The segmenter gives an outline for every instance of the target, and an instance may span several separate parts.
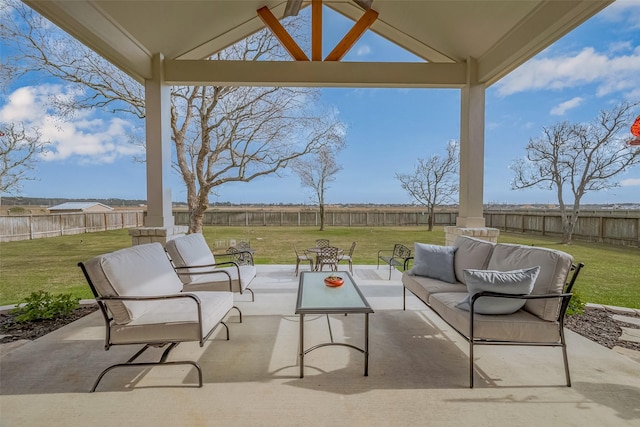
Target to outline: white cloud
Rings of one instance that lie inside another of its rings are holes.
[[[551,109],[550,114],[555,115],[560,115],[558,116],[564,115],[565,112],[569,110],[577,107],[583,103],[584,99],[581,97],[575,97],[570,100],[563,102]]]
[[[356,51],[356,55],[359,56],[365,56],[370,54],[371,52],[372,51],[370,46],[365,44],[366,45],[359,46],[357,50]]]
[[[620,182],[621,186],[626,187],[636,186],[640,186],[640,178],[628,178],[630,179],[625,179]]]
[[[598,15],[609,22],[620,23],[622,27],[630,31],[640,29],[640,0],[618,0],[609,6]]]
[[[111,163],[120,157],[130,157],[141,152],[141,147],[131,144],[130,137],[134,130],[134,125],[117,117],[107,116],[106,118],[100,117],[94,112],[85,111],[71,119],[63,120],[55,116],[50,101],[56,97],[72,97],[76,95],[71,89],[58,85],[39,85],[19,88],[9,95],[6,104],[0,106],[0,120],[6,122],[22,122],[26,128],[37,128],[41,133],[43,140],[52,142],[42,157],[45,161],[63,160],[74,157],[84,163]]]
[[[597,96],[603,96],[618,92],[623,92],[634,89],[640,86],[640,47],[636,47],[634,51],[627,55],[613,56],[597,52],[592,47],[588,47],[574,55],[570,55],[532,59],[506,77],[497,84],[498,94],[505,96],[521,92],[536,90],[557,90],[589,84],[597,84]]]

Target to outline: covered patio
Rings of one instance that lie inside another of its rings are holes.
[[[484,347],[477,351],[476,389],[468,389],[467,343],[413,296],[409,297],[407,311],[402,310],[402,288],[399,271],[388,281],[387,270],[370,266],[354,265],[354,276],[375,312],[370,317],[370,353],[369,377],[363,376],[363,355],[346,347],[325,347],[309,353],[305,359],[305,376],[301,380],[297,363],[299,318],[294,314],[297,284],[293,265],[260,265],[254,284],[256,302],[242,302],[242,295],[236,299],[244,314],[243,324],[230,317],[231,341],[225,341],[223,332],[213,336],[202,349],[195,343],[183,343],[172,353],[171,360],[190,359],[199,363],[204,370],[204,387],[197,388],[195,369],[184,367],[124,368],[108,373],[94,394],[88,393],[97,375],[110,364],[128,359],[138,346],[121,346],[104,352],[104,325],[99,311],[1,357],[0,424],[10,426],[98,425],[265,426],[328,425],[516,425],[525,426],[558,425],[594,426],[637,425],[640,419],[639,402],[638,363],[567,330],[569,360],[574,386],[565,387],[560,349],[520,347]],[[331,316],[334,337],[361,345],[362,315]],[[307,316],[305,334],[309,344],[329,339],[325,317]]]
[[[483,215],[485,91],[490,86],[608,5],[613,0],[529,0],[507,1],[462,0],[458,1],[346,0],[303,0],[183,1],[175,0],[147,1],[80,0],[61,1],[23,0],[27,4],[120,68],[146,87],[147,213],[144,234],[162,242],[185,230],[175,226],[172,214],[172,191],[167,184],[171,166],[170,85],[217,85],[406,88],[454,88],[460,90],[460,159],[459,214],[456,225],[448,230],[448,243],[459,233],[497,240],[497,230],[486,231]],[[292,56],[292,61],[210,61],[207,57],[266,27],[270,28]],[[373,31],[425,61],[408,63],[382,62],[345,62],[342,58],[365,31]],[[304,52],[280,24],[281,18],[311,6],[311,52]],[[336,46],[323,46],[322,8],[329,8],[354,21],[354,26]]]

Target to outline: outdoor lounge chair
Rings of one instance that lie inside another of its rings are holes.
[[[221,323],[225,327],[227,341],[229,337],[229,329],[223,321],[233,307],[233,295],[230,291],[231,282],[227,279],[227,291],[215,292],[183,292],[183,286],[160,243],[150,243],[123,249],[93,258],[87,262],[79,264],[101,310],[106,325],[105,351],[114,345],[144,344],[143,348],[126,362],[113,365],[107,368],[99,375],[90,392],[94,391],[105,374],[118,367],[134,366],[141,367],[160,365],[193,365],[198,371],[199,387],[202,387],[202,370],[195,361],[167,361],[170,352],[181,342],[197,341],[201,346]],[[149,348],[166,347],[159,362],[133,362]]]
[[[232,256],[237,257],[239,253],[229,254],[219,254],[214,256],[201,233],[195,233],[177,237],[167,242],[165,248],[184,286],[184,291],[215,291],[228,289],[228,279],[231,279],[233,292],[242,294],[246,291],[251,292],[251,301],[255,301],[253,290],[248,287],[256,274],[256,269],[253,264],[241,265],[233,261],[216,262],[216,258]]]

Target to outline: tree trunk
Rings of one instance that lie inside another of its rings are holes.
[[[320,224],[320,227],[319,231],[324,231],[325,218],[325,214],[324,205],[323,203],[319,205]]]
[[[190,220],[189,227],[189,233],[202,233],[203,229],[203,221],[204,213],[208,207],[206,203],[201,203],[196,197],[195,200],[189,199],[189,204],[188,202]]]
[[[435,209],[433,205],[429,207],[428,227],[428,231],[432,231],[433,230],[434,220],[434,213]]]

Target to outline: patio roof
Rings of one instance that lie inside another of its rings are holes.
[[[477,62],[477,80],[482,84],[491,85],[612,2],[608,0],[580,0],[566,1],[544,0],[492,1],[473,0],[429,1],[374,0],[372,7],[379,14],[370,29],[429,63],[421,66],[405,64],[388,65],[370,85],[383,86],[441,86],[458,87],[465,83],[466,60],[473,57]],[[256,10],[266,5],[277,18],[282,17],[287,2],[278,0],[208,1],[171,0],[147,1],[80,0],[60,1],[24,0],[26,3],[142,83],[153,76],[152,57],[159,52],[164,56],[168,82],[196,82],[202,80],[196,70],[203,65],[184,61],[202,59],[265,27]],[[237,71],[260,66],[260,78],[269,80],[264,84],[291,84],[357,86],[367,84],[367,74],[377,72],[374,67],[366,67],[368,73],[361,73],[363,65],[343,63],[339,65],[319,61],[303,64],[290,61],[279,66],[250,63],[233,65],[233,69],[219,70],[220,64],[206,70],[207,79],[239,84],[256,84],[256,73]],[[354,1],[326,1],[322,4],[355,21],[364,13]],[[452,82],[443,76],[453,73],[461,76],[461,80]]]

